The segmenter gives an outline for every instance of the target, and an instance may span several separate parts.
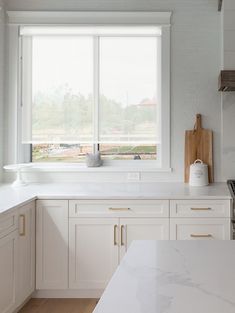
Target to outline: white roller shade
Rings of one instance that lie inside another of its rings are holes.
[[[22,41],[23,60],[22,65],[22,143],[69,143],[92,144],[96,143],[135,144],[153,144],[160,143],[161,73],[161,28],[150,26],[71,26],[23,26],[19,28]]]
[[[73,35],[92,36],[97,35],[95,36],[100,36],[113,35],[111,36],[120,35],[145,35],[161,36],[161,27],[155,26],[96,26],[20,26],[20,36],[52,36],[59,35],[57,36],[66,35]]]

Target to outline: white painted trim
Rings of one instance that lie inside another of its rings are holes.
[[[136,161],[132,161],[131,160],[132,164],[129,163],[124,165],[121,166],[119,162],[119,166],[115,165],[104,165],[100,167],[88,167],[84,164],[68,163],[31,163],[31,166],[22,168],[21,172],[27,173],[32,172],[91,172],[89,173],[96,172],[141,172],[171,172],[172,170],[171,168],[167,168],[157,167],[155,161],[146,161],[146,163],[143,161],[134,160]],[[14,168],[10,169],[5,169],[6,172],[14,172],[18,171]]]
[[[12,37],[18,35],[18,29],[19,23],[25,25],[30,24],[29,20],[31,19],[38,23],[45,25],[46,19],[50,20],[50,24],[61,23],[71,24],[73,19],[79,19],[79,23],[86,21],[86,24],[97,24],[99,19],[103,19],[101,24],[108,24],[151,25],[161,25],[162,31],[162,55],[162,68],[161,72],[162,78],[162,105],[161,116],[162,124],[161,128],[162,132],[161,141],[162,143],[160,155],[162,155],[162,162],[154,163],[154,161],[149,161],[147,165],[144,161],[137,165],[137,161],[129,162],[124,165],[113,163],[97,169],[82,169],[78,166],[74,171],[89,171],[110,172],[114,171],[125,172],[131,171],[164,172],[171,172],[170,163],[170,24],[171,12],[39,12],[7,11],[10,23],[9,28],[12,29]],[[14,159],[8,160],[4,163],[29,162],[29,149],[24,149],[25,145],[19,144],[17,152],[14,147],[8,147],[15,152]],[[10,42],[12,50],[18,52],[18,40],[12,40]],[[13,71],[17,72],[15,61],[10,56],[9,63]],[[12,97],[12,76],[9,80],[8,93]],[[9,107],[13,108],[13,106],[17,107],[16,101],[9,101]],[[17,135],[10,132],[15,141]],[[55,171],[62,171],[59,165]],[[44,171],[51,171],[47,166]],[[14,91],[13,94],[16,98],[16,94]],[[13,116],[9,116],[10,120]],[[11,119],[10,124],[13,123]],[[63,166],[63,171],[65,171]]]
[[[25,305],[31,298],[32,298],[33,294],[32,292],[23,302],[24,303],[22,303],[11,313],[18,313]]]
[[[5,110],[5,139],[4,164],[11,163],[18,163],[18,147],[17,136],[18,130],[17,126],[18,114],[17,110],[18,106],[18,100],[19,72],[18,74],[19,66],[18,68],[19,52],[18,27],[14,25],[10,25],[7,29],[7,45],[6,64],[7,62],[6,71],[6,92],[5,99],[6,103]]]
[[[93,136],[94,134],[93,142],[94,140],[93,148],[93,152],[96,153],[98,152],[98,147],[97,143],[99,142],[99,110],[100,112],[99,104],[100,84],[100,64],[99,60],[100,56],[100,37],[98,36],[93,36],[93,40],[94,58],[93,63],[94,61],[93,67],[94,65],[93,80],[93,95],[94,99],[93,120],[93,124],[94,122],[93,129]]]
[[[17,25],[25,24],[25,25],[29,24],[33,25],[42,24],[85,24],[101,24],[99,25],[115,24],[119,25],[122,24],[131,25],[135,24],[148,25],[160,25],[162,26],[170,24],[172,12],[119,12],[107,11],[103,12],[83,11],[70,12],[50,11],[7,11],[8,21],[9,24],[19,24]]]
[[[170,56],[171,58],[170,51],[171,47],[170,46],[170,26],[162,28],[162,63],[161,61],[162,67],[161,80],[162,84],[161,89],[161,124],[162,122],[161,129],[161,150],[160,154],[162,158],[161,161],[161,168],[170,168],[170,152],[171,154],[170,148],[171,146],[170,137],[170,94],[171,90],[170,81]]]
[[[53,290],[36,290],[32,296],[32,298],[98,298],[96,299],[100,298],[103,293],[104,290],[99,289],[95,290],[90,289],[78,290],[67,289],[63,290],[57,290],[51,289]]]

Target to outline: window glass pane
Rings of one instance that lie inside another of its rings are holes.
[[[156,160],[157,154],[157,149],[156,145],[127,145],[107,144],[100,144],[99,146],[102,157],[102,159],[107,160]]]
[[[23,87],[22,91],[23,105],[22,115],[23,121],[22,125],[23,143],[32,143],[32,162],[84,162],[86,153],[92,153],[93,144],[98,144],[103,158],[109,160],[157,160],[157,146],[161,144],[160,140],[161,76],[160,36],[145,35],[139,35],[133,34],[125,36],[116,34],[97,37],[85,35],[81,36],[73,34],[59,34],[23,36]]]
[[[48,37],[42,36],[33,37],[32,48],[32,142],[47,143],[87,143],[92,141],[93,137],[93,42],[92,38],[87,37],[67,36],[52,36]]]
[[[32,145],[32,162],[68,162],[76,163],[85,162],[86,154],[87,153],[92,153],[92,146],[83,145],[77,144],[72,145],[68,144],[35,144],[37,145]]]
[[[158,86],[158,39],[155,37],[102,37],[100,41],[100,119],[99,134],[101,143],[124,143],[128,142],[137,144],[140,143],[156,143],[157,135],[157,120],[158,122],[157,112],[159,108],[159,94],[157,94]]]

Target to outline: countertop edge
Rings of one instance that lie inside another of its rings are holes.
[[[78,183],[72,185],[73,189],[70,188],[70,184],[58,184],[50,183],[46,184],[40,183],[35,183],[22,188],[14,188],[10,185],[5,184],[0,186],[0,193],[1,197],[0,202],[0,215],[35,200],[105,200],[109,201],[116,200],[124,200],[128,201],[135,200],[140,200],[144,201],[153,200],[171,201],[172,200],[225,200],[232,201],[232,197],[229,192],[225,183],[215,183],[203,189],[190,189],[187,185],[180,183],[157,183],[139,184],[129,183],[125,185],[118,183],[106,183],[102,184],[88,183]]]

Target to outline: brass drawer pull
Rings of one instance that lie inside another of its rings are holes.
[[[196,211],[208,211],[212,209],[208,207],[209,208],[191,208],[191,210]]]
[[[127,211],[131,209],[129,208],[116,208],[110,207],[109,210],[112,211]]]
[[[22,218],[22,223],[23,227],[22,231],[19,232],[19,236],[25,236],[26,234],[26,226],[25,215],[23,214],[22,213],[19,217],[20,221]]]
[[[114,244],[115,246],[118,245],[117,240],[117,231],[118,225],[114,225]]]
[[[121,246],[124,246],[125,245],[124,241],[124,237],[123,233],[125,226],[123,225],[121,225]]]
[[[210,234],[191,234],[190,236],[193,238],[209,238],[214,237]]]

